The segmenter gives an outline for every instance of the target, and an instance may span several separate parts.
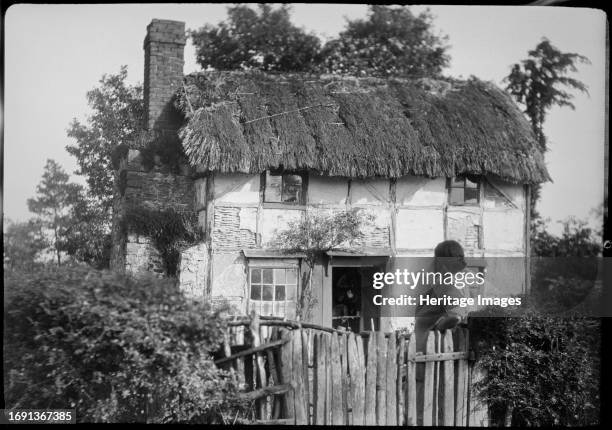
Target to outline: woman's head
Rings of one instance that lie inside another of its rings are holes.
[[[464,269],[467,265],[464,258],[464,251],[461,245],[457,241],[451,240],[447,240],[438,244],[435,248],[434,252],[436,268],[436,271],[444,273],[450,272],[452,273],[456,273]]]

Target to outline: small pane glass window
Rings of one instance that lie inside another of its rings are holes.
[[[463,206],[468,205],[477,206],[480,202],[480,183],[477,178],[471,177],[455,177],[448,180],[448,185],[449,205],[454,205]]]
[[[266,175],[264,195],[264,202],[271,202],[300,204],[303,200],[303,179],[301,175],[297,174],[273,174],[268,171],[267,170]]]
[[[250,268],[250,290],[249,311],[254,310],[261,315],[269,315],[285,317],[291,319],[295,318],[297,291],[297,268]]]

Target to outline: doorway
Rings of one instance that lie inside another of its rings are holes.
[[[332,272],[332,328],[343,328],[359,334],[361,329],[362,301],[361,293],[362,289],[362,275],[360,267],[340,267],[334,266]]]

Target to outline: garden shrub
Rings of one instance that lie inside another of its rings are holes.
[[[226,422],[240,416],[244,406],[240,401],[235,383],[228,373],[218,369],[212,363],[211,353],[217,350],[222,339],[224,324],[218,313],[224,309],[213,310],[205,303],[185,298],[173,281],[150,278],[136,279],[106,271],[97,271],[81,267],[51,268],[30,273],[5,272],[4,394],[7,408],[76,408],[77,421],[128,422]]]
[[[493,420],[499,424],[504,422],[508,413],[513,426],[531,426],[564,425],[569,426],[598,424],[599,416],[600,352],[600,320],[573,315],[561,317],[552,317],[529,307],[525,309],[506,309],[500,317],[500,309],[486,308],[469,316],[470,339],[478,355],[478,364],[485,370],[486,376],[476,387],[488,403]]]

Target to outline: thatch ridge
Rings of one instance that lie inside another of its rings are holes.
[[[493,84],[473,78],[465,81],[450,79],[439,80],[423,79],[418,80],[340,77],[331,75],[269,74],[258,72],[203,72],[185,76],[185,84],[178,96],[178,104],[187,118],[179,134],[190,162],[211,171],[257,173],[267,169],[281,167],[292,170],[313,170],[323,175],[353,177],[399,177],[407,175],[421,175],[430,177],[451,176],[468,173],[494,175],[513,183],[540,183],[550,179],[529,123],[509,96]]]

